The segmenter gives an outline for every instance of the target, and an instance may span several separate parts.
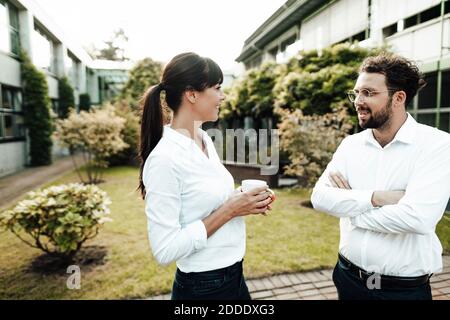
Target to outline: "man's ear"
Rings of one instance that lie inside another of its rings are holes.
[[[193,90],[186,90],[184,94],[185,94],[185,96],[189,102],[194,103],[196,102],[196,92]]]
[[[402,91],[396,91],[393,96],[393,101],[395,105],[395,106],[399,106],[407,104],[406,103],[406,92]]]

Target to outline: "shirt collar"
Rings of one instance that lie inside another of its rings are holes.
[[[393,140],[388,144],[391,144],[397,141],[408,144],[412,144],[415,134],[415,130],[417,126],[416,120],[407,112],[407,119],[403,125],[401,126]],[[372,144],[379,146],[379,143],[375,140],[372,129],[367,129],[365,137],[366,141]]]
[[[180,130],[176,130],[170,127],[170,125],[166,125],[165,127],[164,125],[163,137],[168,139],[176,143],[185,149],[189,148],[195,143],[194,140],[181,133]],[[205,133],[204,130],[200,129],[199,130],[202,135],[203,141]]]

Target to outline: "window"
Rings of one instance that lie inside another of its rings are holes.
[[[437,18],[441,16],[441,4],[437,5],[405,19],[404,25],[405,29],[431,20]],[[446,1],[445,3],[444,10],[444,14],[449,13],[450,11],[450,4],[449,6],[450,1]]]
[[[442,72],[441,101],[441,108],[450,108],[450,89],[449,91],[450,85],[450,70],[447,71],[443,72]]]
[[[0,50],[10,53],[19,54],[20,47],[19,34],[19,23],[18,12],[17,8],[10,4],[2,0],[0,0]]]
[[[444,130],[442,131],[450,132],[450,116],[449,118],[450,113],[441,113],[440,116],[440,122],[439,129]]]
[[[8,10],[5,3],[4,2],[0,0],[0,50],[7,52],[10,52],[9,32],[8,23],[9,25]]]
[[[441,13],[441,6],[440,4],[431,8],[420,13],[420,23],[423,23],[427,21],[431,20],[435,18],[440,17]]]
[[[20,52],[20,46],[19,27],[19,22],[18,9],[11,5],[9,5],[10,30],[11,44],[11,52],[18,55]]]
[[[25,135],[25,131],[24,120],[22,112],[22,97],[21,92],[19,89],[6,86],[0,85],[1,90],[0,109],[0,141],[4,141],[10,139],[15,139],[19,138],[23,139]]]
[[[434,73],[430,73],[425,76],[425,80],[427,81],[427,85],[418,93],[418,108],[421,109],[425,109],[436,108],[437,106],[437,72],[432,72]]]
[[[287,47],[295,42],[297,37],[296,35],[293,35],[281,43],[280,48],[280,52],[285,52]]]
[[[419,14],[412,16],[406,19],[405,20],[404,25],[405,29],[409,28],[418,24],[419,24]]]
[[[434,127],[436,127],[436,113],[432,113],[428,114],[418,114],[417,117],[417,121],[420,123]]]
[[[384,28],[383,29],[383,37],[386,38],[396,33],[397,33],[397,23],[395,23],[391,25]]]
[[[366,36],[366,32],[365,30],[353,36],[352,37],[352,41],[359,41],[359,42],[363,41],[367,38]]]
[[[39,67],[47,70],[53,72],[54,70],[53,62],[54,62],[53,44],[51,40],[39,30],[35,29],[33,32],[33,55],[35,64]]]

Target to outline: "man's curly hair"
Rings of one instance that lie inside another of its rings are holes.
[[[404,91],[406,94],[406,101],[405,106],[408,106],[418,91],[426,85],[423,75],[415,63],[401,56],[384,52],[376,56],[369,57],[364,60],[360,68],[360,74],[364,72],[369,73],[379,73],[385,75],[386,79],[386,87],[395,91]]]

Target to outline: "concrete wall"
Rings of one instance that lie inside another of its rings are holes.
[[[411,59],[418,61],[424,61],[439,58],[441,47],[441,26],[440,19],[436,19],[408,29],[392,36],[386,39],[388,44],[391,45],[394,51]],[[444,30],[444,47],[449,45],[450,16],[445,19]]]
[[[13,173],[20,170],[25,166],[26,152],[26,144],[23,140],[18,142],[0,143],[0,164],[1,162],[0,171],[0,177]]]
[[[16,87],[21,87],[20,70],[20,63],[15,59],[5,54],[0,52],[0,83]]]
[[[396,0],[392,1],[380,0],[372,0],[372,6],[381,13],[378,17],[378,21],[381,28],[392,24],[402,19],[407,18],[412,15],[416,14],[422,11],[439,4],[442,0]]]
[[[368,27],[368,0],[341,0],[333,4],[302,22],[300,36],[303,43],[303,47],[307,50],[323,48],[349,37],[363,30]]]

